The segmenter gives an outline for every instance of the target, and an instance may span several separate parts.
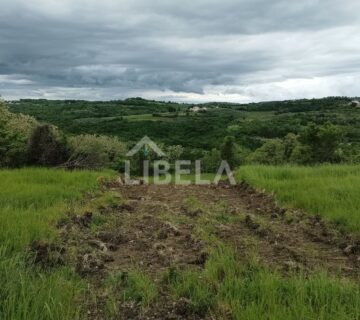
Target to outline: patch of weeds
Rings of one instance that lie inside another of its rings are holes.
[[[158,290],[155,284],[151,278],[145,273],[141,271],[132,271],[128,273],[126,272],[120,272],[112,275],[108,278],[106,282],[106,286],[123,301],[132,301],[141,302],[142,306],[148,307],[152,301],[154,301],[158,294]]]
[[[107,316],[108,319],[116,319],[116,318],[118,315],[119,311],[119,307],[117,298],[113,295],[115,294],[108,294],[106,299],[105,304]]]
[[[103,215],[99,214],[94,214],[91,223],[91,230],[94,232],[98,231],[100,229],[106,224],[109,222],[109,217],[107,217]]]
[[[193,196],[191,196],[187,197],[184,201],[184,204],[192,208],[196,209],[201,207],[202,205],[202,204],[197,197]]]
[[[220,246],[211,253],[205,265],[205,269],[201,271],[177,271],[171,268],[166,275],[170,290],[177,298],[187,298],[195,311],[203,314],[209,311],[217,318],[222,319],[307,319],[358,319],[360,314],[360,289],[357,284],[330,276],[324,273],[315,273],[311,275],[306,275],[300,272],[294,272],[285,276],[275,271],[261,265],[254,259],[243,263],[237,258],[236,253],[233,249],[225,246]]]
[[[175,269],[170,269],[165,276],[165,279],[170,289],[170,292],[177,298],[186,298],[191,302],[190,306],[193,312],[204,316],[214,303],[215,296],[213,290],[207,286],[205,279],[203,279],[201,273],[197,271],[178,271]]]
[[[229,205],[225,202],[221,202],[217,204],[214,209],[214,217],[216,221],[224,223],[229,223],[232,219],[232,218],[229,212]]]
[[[108,207],[115,207],[124,202],[123,197],[118,192],[112,191],[106,191],[100,196],[95,198],[91,203],[92,208],[100,209]]]
[[[211,217],[204,215],[197,222],[194,229],[194,233],[196,236],[198,238],[210,245],[213,245],[219,242],[219,240],[217,236],[217,230],[214,224],[214,220]]]
[[[252,230],[252,232],[261,238],[267,238],[269,242],[270,241],[273,242],[277,239],[276,238],[274,230],[270,224],[265,220],[259,217],[257,217],[253,215],[246,215],[243,221],[243,222],[246,226],[248,229]]]
[[[294,215],[289,213],[290,212],[287,212],[284,217],[285,222],[290,225],[291,224],[296,222]]]
[[[240,272],[240,265],[236,255],[235,251],[225,246],[221,245],[215,250],[212,251],[207,261],[205,267],[205,271],[206,277],[216,288],[226,279],[232,278],[233,279],[239,276]]]
[[[192,223],[195,222],[194,232],[197,238],[201,239],[207,243],[212,247],[217,244],[220,244],[221,242],[218,238],[218,228],[219,224],[227,224],[232,223],[240,219],[240,216],[236,214],[236,210],[231,210],[227,202],[221,201],[215,205],[210,208],[206,208],[203,212],[207,213],[200,215],[196,221],[192,220]]]
[[[190,196],[184,200],[183,205],[182,207],[185,212],[186,215],[190,217],[197,217],[203,213],[204,211],[203,207],[204,207],[203,203],[200,201],[194,196]]]

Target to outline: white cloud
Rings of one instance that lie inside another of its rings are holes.
[[[34,83],[34,82],[30,80],[23,77],[23,75],[15,75],[17,74],[9,75],[1,75],[0,73],[0,87],[6,85],[29,85]]]
[[[181,2],[137,0],[65,0],[61,1],[49,0],[3,0],[0,15],[0,92],[5,98],[34,97],[100,99],[113,99],[135,95],[157,99],[173,99],[183,101],[205,101],[218,100],[239,102],[327,96],[332,95],[359,95],[360,51],[360,1],[352,0],[340,3],[336,0],[308,0],[296,2],[281,0],[225,0],[221,2],[213,0],[185,0]]]

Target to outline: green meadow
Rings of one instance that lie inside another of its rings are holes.
[[[253,165],[251,166],[244,166],[239,168],[236,175],[238,180],[244,180],[258,188],[270,193],[274,193],[279,203],[285,206],[299,208],[304,210],[312,214],[320,215],[329,220],[339,224],[353,231],[360,232],[360,165],[322,165],[310,167],[282,166],[273,166]]]
[[[0,170],[0,315],[0,319],[77,319],[80,314],[79,302],[81,298],[83,283],[76,274],[65,266],[49,270],[40,269],[32,263],[32,256],[27,253],[29,245],[35,241],[56,242],[58,236],[55,227],[57,220],[64,215],[72,202],[80,199],[85,191],[89,191],[97,187],[96,179],[100,173],[88,171],[78,172],[66,172],[61,170],[47,169],[21,169],[17,170]],[[111,173],[101,173],[105,177]]]

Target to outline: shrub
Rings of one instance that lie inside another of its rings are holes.
[[[85,134],[69,138],[70,156],[66,166],[77,168],[87,168],[92,169],[109,167],[113,169],[118,169],[121,161],[125,156],[126,150],[126,145],[117,138],[115,137],[101,136],[86,134]]]
[[[14,114],[8,111],[4,103],[0,100],[0,167],[19,167],[25,165],[27,162],[28,141],[34,129],[38,124],[34,118],[20,114]]]
[[[285,153],[285,148],[283,142],[279,139],[273,139],[275,140],[270,140],[266,142],[258,149],[248,157],[249,162],[264,164],[271,164],[275,165],[284,163]]]

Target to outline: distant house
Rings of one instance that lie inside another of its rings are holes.
[[[195,106],[189,109],[191,112],[203,112],[208,110],[206,109],[208,108],[204,107]]]
[[[349,103],[350,106],[359,108],[360,106],[360,102],[358,100],[354,100]]]

